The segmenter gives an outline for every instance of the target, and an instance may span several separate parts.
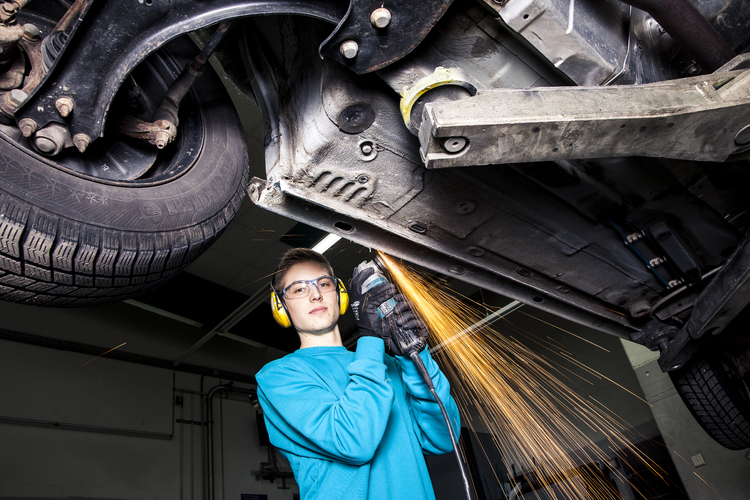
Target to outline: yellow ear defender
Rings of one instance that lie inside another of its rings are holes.
[[[276,322],[282,327],[287,328],[292,325],[291,320],[285,305],[283,298],[278,295],[271,284],[272,291],[271,295],[272,315]],[[337,292],[339,307],[339,311],[340,315],[345,314],[349,304],[349,296],[344,284],[343,281],[337,278]]]
[[[278,324],[285,328],[291,327],[291,321],[288,312],[284,303],[283,299],[277,295],[275,291],[272,286],[271,301],[272,309],[272,313],[273,317]]]
[[[343,281],[337,278],[337,284],[338,300],[340,308],[339,311],[341,315],[345,314],[348,308],[349,302],[349,297],[348,292],[345,287]]]

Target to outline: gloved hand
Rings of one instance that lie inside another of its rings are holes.
[[[349,292],[350,302],[361,336],[373,336],[383,338],[388,345],[388,333],[377,309],[379,305],[394,297],[397,293],[394,285],[388,282],[383,278],[382,283],[372,286],[365,282],[375,274],[374,268],[366,268],[359,272],[356,268],[352,278]],[[370,285],[369,289],[362,290]]]
[[[386,317],[388,326],[388,333],[390,337],[386,342],[386,346],[390,348],[391,352],[395,355],[402,356],[407,356],[413,352],[421,352],[426,346],[429,333],[426,325],[418,316],[411,305],[402,294],[398,294],[393,297],[396,304],[391,313]]]

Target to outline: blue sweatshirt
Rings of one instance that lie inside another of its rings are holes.
[[[372,337],[359,338],[356,354],[343,347],[316,347],[301,349],[268,364],[256,375],[258,393],[271,443],[282,451],[291,464],[303,500],[376,500],[418,500],[435,498],[423,453],[440,454],[452,451],[452,444],[441,411],[410,359],[385,356],[383,339]],[[450,418],[456,437],[460,429],[459,412],[449,392],[449,383],[427,351],[420,354]]]

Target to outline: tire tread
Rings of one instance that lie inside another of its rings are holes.
[[[728,449],[738,450],[750,447],[750,410],[746,401],[734,390],[721,369],[719,361],[710,356],[696,359],[678,372],[672,372],[671,376],[675,387],[690,411],[706,432],[717,442]]]
[[[0,192],[0,298],[6,301],[57,307],[93,305],[123,299],[153,288],[181,271],[204,251],[222,232],[241,204],[248,178],[247,173],[230,200],[220,212],[210,219],[186,228],[165,233],[141,233],[111,230],[83,224],[64,217],[44,212]]]

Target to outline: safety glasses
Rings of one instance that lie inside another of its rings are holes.
[[[303,280],[295,281],[284,289],[281,294],[284,299],[299,299],[306,298],[309,294],[313,285],[317,288],[320,293],[336,292],[336,279],[331,276],[322,276],[312,280]]]

